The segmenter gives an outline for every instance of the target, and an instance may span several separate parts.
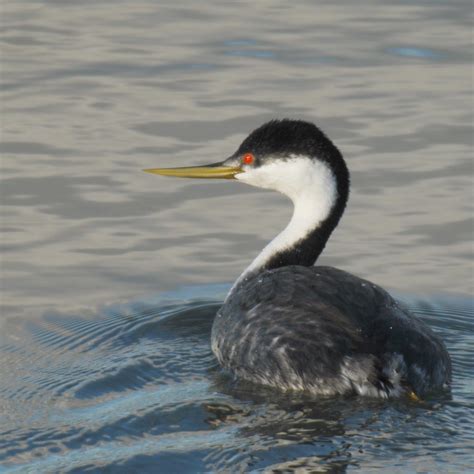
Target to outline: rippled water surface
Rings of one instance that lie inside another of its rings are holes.
[[[114,472],[345,472],[468,472],[474,464],[473,310],[472,223],[472,2],[343,2],[185,2],[39,1],[3,2],[1,22],[1,197],[0,436],[0,465],[10,472],[85,472],[108,469]],[[391,290],[444,337],[455,365],[452,397],[413,403],[335,398],[315,400],[294,395],[284,396],[230,380],[220,372],[210,351],[209,338],[213,317],[231,283],[265,243],[284,226],[292,210],[282,197],[235,183],[168,180],[142,173],[141,168],[214,162],[229,156],[249,131],[267,119],[286,116],[315,120],[340,147],[352,172],[352,193],[347,212],[320,260],[369,279]]]

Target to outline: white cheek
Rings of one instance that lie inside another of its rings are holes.
[[[300,177],[303,166],[295,160],[287,161],[278,160],[278,161],[272,163],[266,164],[254,169],[250,168],[243,173],[236,175],[237,179],[250,185],[267,189],[273,189],[281,192],[287,195],[287,188],[293,187],[292,183],[295,183]]]
[[[286,160],[277,159],[273,162],[254,169],[250,168],[240,174],[236,175],[236,179],[250,185],[266,189],[272,189],[280,192],[286,195],[295,202],[302,194],[307,194],[314,195],[315,190],[314,187],[317,186],[320,192],[331,194],[332,186],[334,182],[334,177],[326,164],[316,160],[301,156],[293,156]]]
[[[249,168],[243,173],[237,174],[235,178],[239,180],[253,186],[269,189],[276,189],[276,186],[280,179],[281,170],[273,164],[266,165],[255,169]]]

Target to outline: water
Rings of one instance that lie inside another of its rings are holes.
[[[209,348],[210,328],[224,291],[222,285],[192,288],[193,299],[187,290],[156,299],[106,307],[94,314],[49,312],[36,322],[30,321],[18,336],[22,342],[2,346],[3,366],[9,368],[2,377],[2,399],[3,425],[0,452],[12,472],[91,472],[108,467],[117,472],[174,472],[245,471],[284,472],[297,467],[334,472],[360,468],[364,472],[378,472],[385,468],[390,472],[437,472],[443,464],[456,473],[472,466],[473,419],[472,362],[474,356],[472,315],[467,299],[432,301],[405,300],[414,310],[444,336],[453,357],[455,374],[453,389],[454,397],[415,403],[328,397],[316,400],[294,394],[285,396],[244,383],[235,383],[220,372]]]
[[[80,472],[107,469],[116,472],[294,471],[429,472],[462,472],[472,469],[474,436],[472,258],[472,69],[470,2],[335,2],[207,3],[44,1],[3,2],[1,26],[2,123],[1,164],[2,283],[0,327],[0,463],[7,472]],[[271,117],[302,117],[318,123],[343,151],[352,173],[352,193],[348,209],[320,262],[341,267],[390,289],[444,337],[455,365],[452,397],[414,403],[287,396],[229,380],[219,371],[208,345],[212,318],[230,284],[267,241],[283,227],[291,212],[284,198],[238,184],[168,180],[142,173],[141,168],[213,162],[230,155],[249,131]]]

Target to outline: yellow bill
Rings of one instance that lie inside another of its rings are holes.
[[[233,179],[235,175],[243,170],[239,167],[235,167],[223,166],[219,163],[209,165],[192,167],[162,168],[145,169],[144,171],[150,173],[164,176],[188,178],[213,179],[223,178],[224,179]]]

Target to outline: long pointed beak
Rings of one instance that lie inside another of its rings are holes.
[[[224,166],[221,161],[220,163],[211,164],[203,166],[170,168],[164,168],[144,169],[143,171],[153,174],[156,174],[164,176],[188,178],[213,179],[223,178],[224,179],[233,179],[236,174],[237,174],[243,171],[240,167],[234,167]]]

